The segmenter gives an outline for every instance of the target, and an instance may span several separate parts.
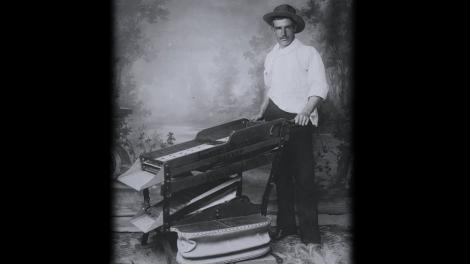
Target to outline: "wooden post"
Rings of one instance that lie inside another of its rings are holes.
[[[261,208],[261,214],[266,217],[268,204],[269,202],[269,198],[271,190],[274,185],[274,183],[275,175],[279,167],[279,162],[281,153],[282,149],[274,156],[270,173],[267,183],[265,187],[265,190],[263,194]]]
[[[242,191],[243,179],[243,174],[241,170],[237,175],[238,175],[239,178],[240,176],[240,181],[238,187],[237,186],[236,196],[239,197],[242,195]]]

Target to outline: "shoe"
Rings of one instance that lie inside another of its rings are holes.
[[[295,245],[294,249],[295,255],[299,257],[301,259],[306,259],[314,261],[311,263],[327,263],[327,262],[324,257],[324,254],[322,254],[322,250],[321,245],[317,244],[311,244],[313,243],[307,244],[300,243]]]
[[[321,237],[320,232],[301,232],[300,235],[300,239],[302,243],[306,245],[311,244],[321,244]]]
[[[277,241],[282,239],[287,236],[291,235],[295,235],[298,233],[294,230],[292,230],[280,228],[276,228],[273,232],[269,232],[269,234],[271,238],[273,241]]]

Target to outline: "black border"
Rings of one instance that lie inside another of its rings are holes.
[[[31,257],[36,262],[44,256],[47,262],[111,262],[110,179],[101,175],[109,175],[112,109],[111,96],[112,62],[112,1],[99,1],[89,5],[83,3],[61,2],[50,4],[28,5],[28,11],[16,13],[14,21],[23,20],[24,24],[18,23],[13,43],[15,51],[5,50],[15,63],[8,64],[9,68],[19,69],[18,75],[6,76],[15,80],[8,90],[17,92],[17,99],[7,94],[4,100],[12,103],[5,112],[10,135],[4,139],[13,145],[7,152],[12,159],[5,163],[10,168],[4,187],[12,192],[4,200],[13,225],[11,229],[14,240],[8,240],[21,258]],[[430,148],[439,138],[442,128],[438,120],[447,120],[445,115],[431,114],[443,108],[443,100],[449,100],[449,94],[441,94],[446,80],[436,81],[445,68],[456,65],[440,62],[436,55],[430,60],[428,54],[447,55],[442,46],[436,47],[432,24],[446,19],[441,10],[432,10],[428,2],[419,4],[354,0],[354,36],[353,147],[354,157],[353,196],[353,251],[354,263],[379,263],[424,262],[426,257],[436,258],[436,254],[443,253],[449,231],[439,222],[444,202],[438,199],[444,196],[445,188],[431,176],[436,172],[449,174],[438,165],[447,161],[437,159],[439,150]],[[28,245],[25,253],[24,240],[32,241],[33,246]],[[436,19],[436,14],[443,15],[441,20]],[[409,258],[408,253],[414,253],[414,258]],[[436,9],[446,8],[437,4]]]

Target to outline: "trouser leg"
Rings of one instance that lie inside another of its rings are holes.
[[[296,127],[291,130],[292,136],[290,142],[290,146],[292,150],[290,156],[292,164],[292,173],[294,176],[295,196],[295,200],[299,221],[300,236],[303,241],[316,243],[320,243],[320,234],[318,224],[318,214],[317,210],[318,202],[318,197],[315,184],[313,154],[313,144],[312,140],[313,126],[307,127]]]
[[[294,191],[294,187],[289,161],[289,154],[286,147],[281,154],[278,170],[275,175],[276,183],[277,203],[278,207],[277,216],[277,227],[293,233],[296,232],[297,229],[295,221],[295,215],[294,204],[295,198]]]
[[[278,173],[276,176],[276,185],[278,205],[277,225],[281,228],[296,228],[295,218],[294,203],[296,204],[299,220],[300,233],[302,240],[309,242],[319,242],[320,236],[318,225],[317,205],[318,201],[315,189],[315,185],[313,157],[313,144],[312,140],[313,126],[310,125],[303,127],[294,126],[290,132],[290,138],[286,143],[282,151],[281,162]],[[293,119],[297,115],[293,113],[288,113],[279,109],[270,99],[264,118],[268,121],[278,118],[285,118],[289,120]]]

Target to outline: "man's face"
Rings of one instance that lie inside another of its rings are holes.
[[[273,30],[275,33],[277,41],[279,44],[281,48],[287,47],[287,46],[291,44],[295,37],[295,24],[288,18],[281,18],[283,19],[279,19],[273,20]]]

